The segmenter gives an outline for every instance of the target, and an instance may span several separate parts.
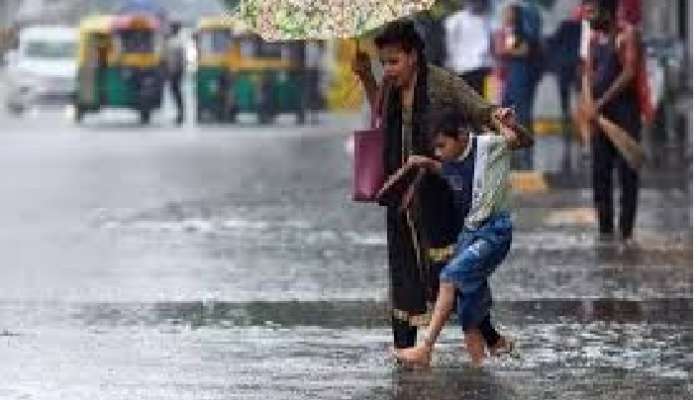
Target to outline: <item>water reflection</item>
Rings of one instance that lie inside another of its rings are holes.
[[[388,305],[384,302],[366,301],[300,301],[278,302],[224,302],[203,300],[198,302],[122,303],[75,304],[63,311],[71,310],[63,318],[87,325],[119,326],[140,325],[152,326],[163,325],[186,325],[192,328],[213,327],[277,326],[282,327],[314,326],[330,329],[355,328],[383,328],[387,326]],[[692,318],[692,299],[680,298],[641,301],[609,299],[574,299],[497,302],[493,313],[498,316],[498,321],[506,325],[535,324],[549,324],[573,321],[577,323],[658,324],[672,324],[689,325]],[[13,309],[16,314],[21,309]]]
[[[394,371],[391,378],[391,396],[386,399],[399,400],[422,400],[445,399],[501,400],[512,397],[515,393],[488,369],[477,369],[468,367],[462,368],[436,368],[420,371]]]

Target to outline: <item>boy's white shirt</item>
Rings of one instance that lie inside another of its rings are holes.
[[[510,210],[509,182],[508,178],[510,170],[511,153],[506,140],[503,136],[490,133],[476,136],[476,146],[472,149],[465,150],[465,155],[468,155],[468,151],[475,151],[473,184],[472,185],[472,201],[470,210],[464,221],[465,227],[473,230],[478,228],[489,218],[497,213]],[[473,137],[471,133],[469,143]]]

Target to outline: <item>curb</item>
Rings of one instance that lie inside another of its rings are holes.
[[[540,194],[559,189],[592,189],[592,178],[590,173],[577,172],[569,173],[544,172],[539,171],[513,171],[510,175],[510,183],[512,192],[516,194]],[[652,171],[642,171],[640,179],[640,188],[666,190],[676,189],[686,191],[692,189],[692,180],[687,170],[669,170],[661,171],[656,170]],[[617,174],[613,170],[613,179],[617,187]]]

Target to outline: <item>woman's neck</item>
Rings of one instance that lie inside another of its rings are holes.
[[[411,75],[411,77],[406,85],[405,85],[400,88],[404,106],[405,105],[411,105],[413,101],[414,90],[417,80],[417,71],[414,71]]]

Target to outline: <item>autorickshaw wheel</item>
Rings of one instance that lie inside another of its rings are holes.
[[[85,112],[82,107],[81,107],[77,105],[75,106],[74,115],[74,122],[80,124],[83,120],[84,114]]]
[[[197,123],[203,123],[205,118],[204,117],[204,109],[203,111],[202,107],[198,106],[196,110],[196,119]]]
[[[267,112],[263,111],[259,111],[257,114],[257,119],[259,124],[268,124],[271,120],[270,114]]]
[[[149,124],[150,122],[150,116],[151,118],[150,110],[141,110],[140,113],[140,123],[143,124]]]
[[[227,117],[226,108],[222,106],[218,106],[216,110],[215,115],[216,118],[216,122],[219,123],[227,121]]]
[[[16,117],[20,117],[24,112],[25,110],[23,106],[19,105],[8,105],[7,108],[8,112],[12,115]]]

